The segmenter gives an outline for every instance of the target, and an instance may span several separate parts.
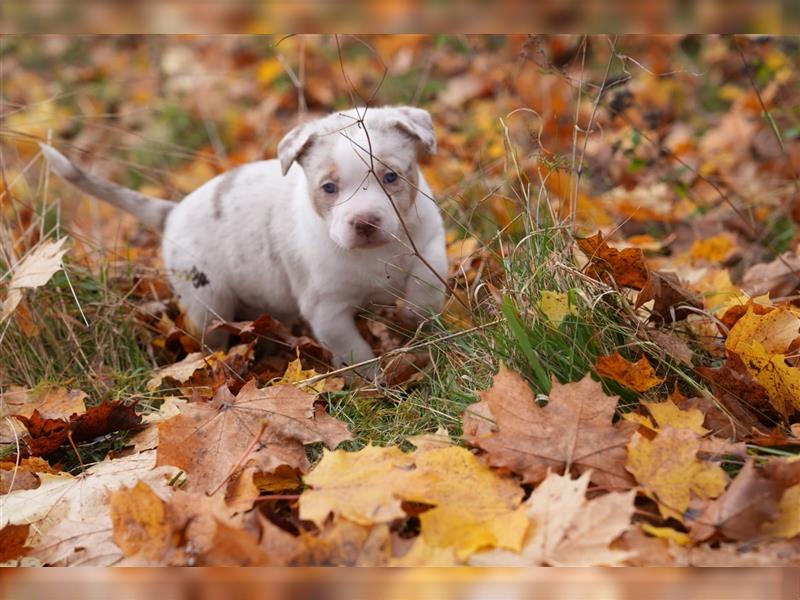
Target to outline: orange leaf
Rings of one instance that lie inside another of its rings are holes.
[[[644,392],[662,383],[663,379],[658,378],[649,362],[644,356],[634,363],[627,360],[616,351],[613,355],[600,357],[595,366],[598,374],[611,379],[629,388],[639,392]]]
[[[609,273],[619,286],[625,286],[640,290],[646,285],[650,277],[648,268],[645,264],[642,250],[638,248],[627,248],[620,251],[610,246],[604,241],[602,233],[598,232],[595,236],[587,238],[576,238],[577,244],[590,260],[591,264],[587,272],[598,279],[605,273]]]

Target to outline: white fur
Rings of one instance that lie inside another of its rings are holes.
[[[280,159],[251,163],[216,177],[188,195],[165,216],[162,251],[172,285],[199,335],[216,319],[252,318],[264,312],[285,321],[301,316],[307,320],[318,340],[333,352],[336,364],[360,362],[374,358],[371,349],[359,334],[354,322],[355,310],[374,302],[392,302],[399,297],[422,315],[441,310],[445,293],[441,280],[447,276],[443,221],[415,159],[417,150],[436,150],[429,116],[423,110],[404,108],[369,109],[360,127],[355,110],[306,124],[287,134],[279,148]],[[125,189],[87,175],[50,147],[45,153],[54,169],[84,191],[106,193],[102,197],[141,217],[162,210],[162,204],[132,207],[116,197]],[[410,157],[418,179],[413,203],[401,202],[402,193],[396,196],[405,230],[383,188],[368,171],[371,166],[382,170],[393,161]],[[340,190],[326,215],[315,209],[309,185],[317,185],[318,170],[326,165],[335,165]],[[354,232],[352,223],[365,213],[379,219],[381,226],[369,245]],[[217,330],[204,335],[204,342],[216,348],[226,342],[226,334]],[[414,255],[405,233],[406,229],[434,272]],[[365,149],[372,144],[374,161]]]

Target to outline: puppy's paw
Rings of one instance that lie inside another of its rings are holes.
[[[398,323],[411,333],[416,332],[419,327],[425,322],[425,318],[407,306],[402,306],[397,309],[395,314]]]

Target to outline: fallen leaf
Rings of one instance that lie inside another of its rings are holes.
[[[634,483],[625,469],[626,447],[634,428],[624,423],[617,425],[612,424],[618,398],[605,395],[600,384],[594,381],[587,375],[580,382],[563,384],[554,381],[547,405],[543,408],[537,404],[535,396],[521,376],[501,365],[490,389],[481,393],[483,402],[496,422],[494,430],[471,433],[465,425],[465,439],[486,451],[490,465],[507,468],[522,476],[524,482],[537,483],[546,477],[548,470],[560,472],[574,470],[579,474],[591,468],[593,481],[599,485],[615,488],[629,489]],[[471,405],[465,415],[475,410],[476,405]]]
[[[706,435],[710,431],[703,427],[704,418],[704,414],[696,408],[690,408],[686,410],[680,409],[675,403],[670,400],[666,400],[661,402],[655,402],[643,401],[642,404],[652,416],[655,421],[655,428],[671,427],[677,429],[687,429],[696,433],[701,436]]]
[[[419,535],[415,540],[408,552],[401,557],[392,559],[391,566],[400,567],[445,567],[456,566],[463,564],[458,559],[452,547],[446,547],[444,548],[428,544],[423,536]]]
[[[407,437],[406,440],[414,446],[417,450],[424,451],[444,448],[452,445],[451,435],[445,427],[439,426],[435,432],[431,433],[421,434]]]
[[[604,273],[608,273],[618,285],[640,290],[646,285],[650,277],[649,270],[645,264],[642,250],[638,248],[627,248],[620,251],[610,246],[604,240],[600,232],[590,238],[576,238],[577,244],[590,260],[589,274],[601,280]]]
[[[26,554],[29,549],[26,545],[30,525],[7,525],[0,530],[0,563],[20,558]]]
[[[68,249],[61,248],[67,238],[62,238],[54,242],[50,240],[43,241],[29,254],[13,267],[11,279],[8,285],[8,293],[0,312],[0,323],[4,322],[14,311],[22,298],[22,290],[38,288],[46,284],[56,272],[62,269],[62,260]]]
[[[784,491],[780,501],[779,508],[780,513],[775,520],[764,524],[761,531],[766,535],[788,539],[793,538],[800,534],[800,483],[787,488]]]
[[[400,492],[405,482],[405,475],[415,467],[413,458],[395,447],[385,448],[369,445],[356,452],[324,452],[321,460],[311,472],[303,478],[308,487],[299,498],[299,518],[314,522],[318,527],[322,526],[330,514],[347,518],[357,524],[366,525],[377,523],[387,523],[404,516],[401,506]]]
[[[140,426],[141,416],[136,413],[134,407],[120,402],[106,401],[99,405],[91,407],[82,414],[73,414],[68,420],[60,419],[43,419],[36,409],[29,418],[15,414],[16,419],[23,423],[27,430],[27,435],[22,438],[22,455],[27,456],[46,456],[53,453],[64,444],[85,442],[114,432],[134,429]]]
[[[691,308],[702,309],[702,305],[695,293],[685,288],[675,274],[651,271],[649,279],[636,298],[635,309],[652,300],[653,304],[649,320],[661,323],[673,323],[684,319],[694,312]]]
[[[677,429],[668,427],[661,429],[652,442],[636,432],[628,446],[628,470],[633,474],[645,493],[658,503],[659,511],[664,518],[673,517],[682,523],[693,493],[701,499],[715,498],[724,492],[728,477],[720,467],[699,461],[696,456],[700,446],[697,434],[688,429]]]
[[[40,474],[41,484],[38,488],[13,492],[1,499],[0,526],[27,524],[35,525],[28,542],[31,547],[30,555],[47,564],[65,566],[76,564],[106,565],[115,564],[123,558],[122,552],[112,541],[112,525],[109,513],[108,496],[116,489],[133,486],[139,481],[146,482],[160,497],[168,497],[171,491],[167,483],[177,470],[171,467],[155,468],[155,452],[151,451],[119,459],[103,461],[88,469],[80,476]]]
[[[345,424],[329,416],[321,406],[315,406],[315,395],[301,390],[291,385],[279,385],[258,389],[254,380],[250,380],[235,397],[226,386],[219,388],[210,402],[192,402],[183,407],[180,415],[159,424],[158,464],[181,467],[187,474],[186,490],[211,493],[221,487],[234,472],[251,461],[262,471],[271,471],[282,465],[287,465],[305,472],[309,467],[303,444],[323,442],[329,449],[350,438]]]
[[[570,305],[569,294],[562,292],[543,290],[538,304],[539,308],[552,324],[554,327],[558,327],[567,316],[575,314],[574,308]]]
[[[641,529],[647,533],[655,537],[666,540],[670,540],[681,546],[687,546],[692,544],[692,537],[687,533],[678,531],[670,527],[657,527],[647,523],[641,523]]]
[[[30,417],[35,410],[45,419],[67,419],[74,414],[80,414],[86,412],[85,400],[88,394],[79,390],[69,390],[65,388],[49,388],[32,393],[22,390],[13,390],[0,395],[0,401],[2,408],[0,416],[19,415]]]
[[[595,365],[598,374],[611,379],[629,388],[639,392],[644,392],[664,382],[657,377],[647,358],[643,356],[634,363],[627,360],[617,352],[609,356],[603,356],[598,359]]]
[[[168,520],[165,502],[146,484],[140,481],[133,488],[122,488],[109,495],[108,503],[113,529],[113,540],[126,556],[138,555],[147,560],[157,562],[163,561],[169,548],[174,544],[172,527]]]
[[[391,556],[391,540],[389,526],[383,523],[373,526],[365,526],[354,523],[346,519],[339,519],[315,536],[303,534],[298,538],[299,546],[293,554],[288,564],[292,566],[382,566],[388,564]]]
[[[414,453],[416,469],[408,473],[398,495],[407,501],[434,506],[420,515],[421,533],[427,543],[439,547],[453,547],[458,557],[462,560],[478,549],[492,547],[519,550],[527,527],[524,511],[519,508],[523,490],[511,479],[499,477],[466,449],[456,446]]]
[[[206,358],[202,352],[195,352],[188,355],[181,361],[159,370],[147,383],[147,388],[152,391],[158,389],[161,385],[164,379],[171,379],[179,383],[184,383],[198,370],[206,367],[208,363]]]
[[[310,384],[300,384],[305,380],[322,375],[313,369],[303,369],[301,361],[298,357],[288,365],[282,377],[273,383],[278,384],[290,384],[295,385],[301,389],[305,389],[317,393],[340,391],[344,386],[344,382],[343,378],[334,376],[327,377]]]
[[[708,506],[692,525],[690,535],[694,541],[705,541],[715,534],[719,534],[732,541],[748,540],[758,537],[765,523],[779,516],[779,504],[785,491],[790,487],[800,482],[800,463],[795,463],[794,468],[777,471],[779,463],[774,461],[763,468],[756,468],[752,458],[743,467],[724,494]]]
[[[606,566],[619,564],[632,556],[630,552],[612,549],[609,545],[629,528],[633,512],[635,491],[610,493],[588,501],[585,496],[591,474],[587,472],[574,480],[567,474],[562,476],[552,473],[535,489],[524,505],[532,525],[521,553],[495,550],[491,552],[478,554],[469,559],[470,564],[485,566],[535,566],[540,565],[563,566]]]
[[[753,297],[768,294],[774,298],[791,296],[800,286],[800,256],[793,252],[786,252],[768,263],[756,264],[747,269],[742,277],[741,286],[743,291]]]
[[[648,337],[671,357],[678,360],[684,364],[691,367],[694,354],[685,340],[672,333],[658,330],[647,331]]]

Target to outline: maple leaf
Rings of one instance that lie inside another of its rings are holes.
[[[484,465],[466,449],[457,446],[414,453],[416,469],[408,473],[398,494],[406,501],[434,505],[420,515],[421,533],[427,543],[439,547],[453,547],[458,557],[463,559],[480,548],[495,547],[519,550],[527,527],[524,511],[518,508],[522,497],[522,489],[511,479],[501,478]]]
[[[4,563],[11,560],[17,559],[25,555],[29,549],[26,545],[29,533],[29,525],[7,525],[0,530],[0,563]]]
[[[443,548],[431,545],[426,542],[425,537],[420,535],[416,538],[408,551],[402,557],[391,559],[391,566],[402,567],[443,567],[456,566],[462,564],[458,559],[452,547],[447,547]]]
[[[728,477],[720,467],[702,462],[696,458],[700,445],[697,434],[690,430],[666,427],[661,429],[652,441],[636,432],[628,446],[628,470],[633,474],[645,493],[658,503],[660,513],[665,518],[673,517],[682,522],[684,513],[689,506],[692,493],[703,499],[715,498],[724,491]]]
[[[113,540],[126,556],[139,555],[148,560],[155,561],[162,559],[167,549],[172,543],[173,532],[168,522],[164,501],[146,484],[140,481],[132,488],[123,488],[111,494],[108,501],[113,530]]]
[[[651,311],[650,320],[665,323],[672,323],[684,319],[693,312],[691,308],[702,309],[702,304],[694,293],[683,287],[677,276],[673,273],[667,273],[652,271],[645,285],[636,298],[635,309],[652,300],[654,301]]]
[[[88,394],[79,390],[69,390],[65,388],[48,388],[32,393],[12,388],[12,390],[0,394],[0,416],[19,415],[30,417],[36,409],[44,419],[67,419],[74,414],[80,414],[86,412],[85,400]]]
[[[481,393],[482,402],[468,408],[464,417],[485,405],[496,424],[493,431],[481,430],[473,432],[465,425],[465,438],[472,444],[486,451],[490,465],[505,467],[521,475],[526,483],[537,483],[545,478],[549,469],[559,472],[572,469],[580,473],[592,468],[592,478],[597,484],[609,487],[627,489],[634,483],[625,469],[626,447],[634,428],[624,423],[614,426],[612,422],[618,398],[605,395],[600,384],[594,381],[587,375],[580,382],[563,384],[554,381],[548,404],[543,408],[537,404],[535,396],[521,376],[501,365],[490,389]]]
[[[285,464],[305,472],[309,467],[303,444],[323,442],[329,449],[350,438],[345,424],[329,416],[321,406],[315,406],[316,396],[291,385],[280,385],[258,389],[254,380],[250,380],[235,397],[226,386],[219,388],[210,402],[193,402],[184,406],[178,416],[159,423],[158,465],[180,466],[187,474],[186,490],[212,492],[218,489],[237,471],[251,461],[263,471],[272,471]]]
[[[23,437],[21,453],[26,456],[47,456],[71,440],[72,443],[80,443],[118,431],[128,430],[138,428],[141,422],[141,416],[136,414],[133,406],[118,402],[106,401],[101,404],[88,409],[82,414],[72,414],[69,420],[59,419],[44,419],[35,409],[30,418],[19,415],[14,416],[27,427],[27,435]]]
[[[162,383],[164,379],[168,378],[180,383],[184,383],[198,370],[204,368],[208,365],[208,360],[201,351],[188,354],[183,360],[159,370],[147,383],[147,388],[152,391],[158,389]]]
[[[330,364],[332,358],[330,352],[312,338],[305,336],[294,336],[286,325],[265,314],[252,321],[216,322],[211,326],[210,330],[223,330],[238,336],[242,342],[247,343],[257,340],[266,340],[280,344],[283,349],[288,350],[290,354],[307,356],[323,364]]]
[[[518,553],[497,550],[475,555],[470,559],[470,564],[485,566],[533,566],[540,565],[563,566],[594,566],[619,564],[632,556],[630,552],[611,549],[609,545],[629,528],[634,508],[635,491],[613,492],[592,500],[587,500],[585,496],[591,475],[587,471],[574,481],[568,474],[561,476],[551,472],[534,491],[524,505],[532,525],[522,550]]]
[[[641,403],[651,415],[653,420],[637,413],[625,413],[624,419],[641,424],[655,431],[664,427],[671,427],[677,429],[689,429],[702,437],[710,431],[703,427],[705,416],[698,408],[680,409],[672,400],[668,399],[662,402],[651,402],[645,401]]]
[[[800,484],[790,486],[785,490],[781,498],[779,506],[780,513],[779,516],[769,523],[765,523],[762,529],[763,533],[774,537],[793,538],[800,534]]]
[[[122,552],[112,541],[112,525],[109,513],[108,494],[121,487],[132,486],[141,480],[151,486],[160,496],[167,497],[170,491],[167,481],[177,470],[171,467],[155,467],[155,451],[118,459],[103,461],[88,469],[79,478],[65,474],[53,475],[45,473],[39,474],[42,483],[37,489],[14,491],[3,498],[3,509],[0,513],[0,527],[10,524],[33,524],[27,545],[31,547],[30,555],[47,564],[65,566],[82,564],[87,565],[113,565],[123,558]]]
[[[522,489],[512,480],[499,477],[464,448],[454,446],[406,454],[395,447],[385,448],[368,446],[355,453],[326,452],[319,464],[304,480],[311,488],[304,491],[299,500],[300,517],[322,526],[330,514],[347,519],[364,526],[378,523],[387,523],[406,515],[401,506],[403,501],[433,506],[420,515],[421,531],[428,544],[440,547],[452,546],[461,558],[484,546],[518,548],[528,522],[518,508],[522,495]]]
[[[642,250],[638,248],[627,248],[620,251],[608,245],[599,231],[596,235],[588,238],[576,238],[577,244],[590,260],[589,274],[601,279],[603,273],[610,273],[616,283],[620,286],[625,286],[640,290],[646,285],[649,279],[649,270],[645,264]]]
[[[725,345],[727,350],[737,355],[753,377],[766,391],[772,404],[778,412],[785,416],[796,410],[800,410],[800,370],[786,363],[786,353],[800,334],[800,317],[794,311],[787,309],[758,310],[751,304],[744,315],[738,319],[729,332]]]
[[[753,539],[758,536],[766,522],[779,516],[779,504],[786,490],[800,481],[800,463],[794,464],[774,459],[764,467],[757,470],[752,459],[748,461],[722,496],[707,506],[705,510],[693,523],[689,533],[694,541],[705,541],[717,532],[732,541]]]
[[[380,447],[369,445],[356,452],[323,452],[323,457],[311,472],[302,479],[311,488],[304,490],[299,500],[299,518],[312,521],[320,528],[330,514],[344,517],[358,524],[386,523],[404,516],[399,495],[405,480],[405,474],[415,466],[413,458],[396,447]]]
[[[292,554],[287,564],[291,566],[382,566],[388,564],[391,556],[392,537],[388,524],[379,524],[372,526],[362,526],[346,519],[339,519],[315,535],[303,533],[296,539]]]
[[[747,269],[743,275],[741,284],[743,291],[753,297],[768,294],[772,297],[784,297],[792,295],[800,285],[800,277],[798,273],[800,269],[800,256],[793,252],[786,252],[768,263],[756,264]]]
[[[639,392],[644,392],[662,383],[664,381],[657,377],[647,358],[643,356],[634,363],[627,360],[617,352],[611,355],[598,358],[595,367],[599,375],[609,378],[629,388]]]
[[[753,432],[765,431],[764,427],[759,418],[759,414],[771,407],[766,390],[743,368],[728,359],[724,365],[716,369],[698,367],[697,372],[709,381],[715,399],[723,410],[711,402],[703,406],[707,423],[716,435],[740,440]]]
[[[22,290],[38,288],[46,284],[56,272],[62,269],[62,259],[67,250],[62,247],[67,238],[62,238],[55,242],[48,240],[41,243],[27,256],[18,263],[13,269],[11,279],[8,286],[9,291],[0,311],[0,323],[4,322],[14,311],[23,297]]]

